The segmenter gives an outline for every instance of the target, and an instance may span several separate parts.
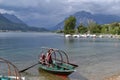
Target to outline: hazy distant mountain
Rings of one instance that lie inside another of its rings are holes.
[[[14,23],[18,23],[25,24],[25,23],[14,15],[9,14],[5,13],[7,14],[2,14],[3,16]]]
[[[5,22],[10,23],[12,22],[7,19],[1,14],[0,15],[0,23],[7,23]]]
[[[77,20],[76,24],[78,25],[80,23],[87,24],[88,22],[88,20],[92,20],[99,24],[106,24],[114,22],[120,22],[120,17],[118,16],[112,15],[98,14],[93,14],[89,12],[83,11],[79,11],[81,12],[77,12],[71,16],[75,16]],[[54,30],[56,30],[63,29],[64,25],[64,21],[61,21],[61,22],[57,24],[57,25],[52,28]],[[66,17],[65,19],[67,19]]]
[[[31,27],[26,24],[21,20],[14,15],[6,14],[0,14],[0,31],[39,31],[37,32],[45,31],[49,31],[47,29],[35,27]]]

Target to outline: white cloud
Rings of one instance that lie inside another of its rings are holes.
[[[5,13],[12,14],[16,13],[12,10],[10,10],[0,9],[0,13],[4,14]]]

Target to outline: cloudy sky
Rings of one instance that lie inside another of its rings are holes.
[[[90,12],[94,14],[94,13],[111,14],[116,15],[120,15],[120,0],[0,0],[0,12],[3,13],[15,14],[15,15],[28,24],[33,26],[42,27],[51,27],[55,25],[61,21],[66,17],[69,16],[69,15],[79,11],[86,11]]]

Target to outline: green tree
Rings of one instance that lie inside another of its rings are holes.
[[[101,32],[105,34],[118,34],[119,36],[120,32],[120,27],[119,23],[115,22],[114,23],[102,25],[102,27]]]
[[[88,31],[92,34],[97,33],[101,33],[101,26],[96,23],[92,20],[89,20],[88,23]]]
[[[115,27],[115,34],[120,35],[120,27]]]
[[[112,29],[110,31],[111,34],[118,34],[116,35],[120,34],[120,27],[116,26],[114,27],[112,27]]]
[[[119,23],[118,22],[114,22],[109,25],[112,27],[119,26]]]
[[[87,27],[85,27],[81,22],[80,24],[77,28],[79,33],[81,33],[82,34],[87,32]]]
[[[113,22],[115,23],[111,23],[110,26],[110,33],[113,34],[120,34],[120,26],[118,22]]]
[[[75,31],[76,22],[76,18],[74,16],[70,16],[69,18],[65,20],[64,25],[64,34],[73,34]]]
[[[102,25],[101,29],[101,33],[108,34],[109,32],[109,25]]]

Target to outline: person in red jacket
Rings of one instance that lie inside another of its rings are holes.
[[[53,63],[51,53],[52,55],[52,50],[51,49],[47,52],[46,57],[46,61],[48,65],[52,64]]]

